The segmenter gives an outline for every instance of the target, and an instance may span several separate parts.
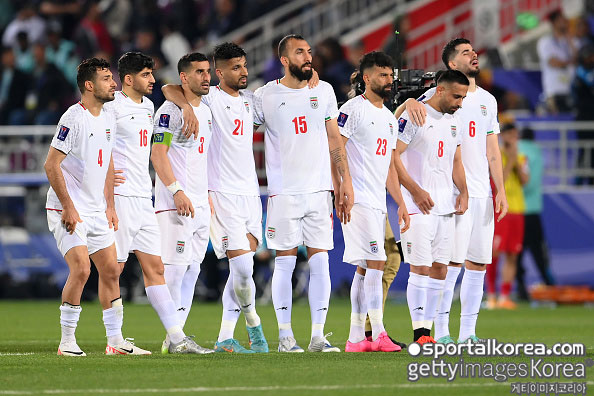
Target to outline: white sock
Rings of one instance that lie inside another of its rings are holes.
[[[472,335],[476,335],[476,324],[483,294],[484,280],[486,271],[479,271],[466,269],[462,280],[461,289],[461,314],[459,340],[464,340]]]
[[[450,335],[449,328],[449,315],[452,303],[455,285],[461,269],[461,267],[448,266],[442,298],[435,321],[435,340]]]
[[[383,271],[375,269],[367,269],[364,282],[365,293],[367,304],[367,310],[372,328],[372,339],[375,341],[380,334],[385,331],[383,323],[383,311],[382,307],[383,299],[383,292],[382,283]]]
[[[247,327],[256,327],[261,323],[255,307],[255,292],[254,294],[255,284],[253,278],[253,268],[254,264],[253,259],[254,253],[250,252],[245,254],[229,259],[229,264],[233,278],[233,288],[238,301],[246,320]]]
[[[429,277],[424,275],[421,275],[410,272],[407,287],[407,301],[411,318],[413,330],[424,327],[425,313],[427,298],[427,284]]]
[[[357,343],[363,341],[365,338],[365,322],[367,314],[367,305],[364,284],[365,276],[355,272],[352,283],[350,296],[351,300],[351,320],[350,331],[348,340],[352,343]]]
[[[425,324],[423,327],[430,329],[432,328],[434,320],[437,314],[437,309],[441,301],[443,290],[445,284],[445,280],[429,278],[427,285],[427,298],[425,318]]]
[[[181,326],[179,325],[177,312],[175,304],[172,299],[169,290],[165,284],[159,285],[149,286],[145,288],[148,300],[158,315],[165,329],[170,340],[176,344],[182,341],[185,336]]]
[[[241,310],[234,291],[233,278],[231,271],[230,273],[223,292],[222,299],[223,312],[220,330],[218,338],[218,343],[228,339],[234,338],[234,332],[238,318],[240,317]]]
[[[61,340],[61,342],[59,343],[76,342],[75,333],[76,328],[79,320],[82,309],[80,305],[75,306],[68,303],[63,303],[60,307]]]
[[[292,295],[292,276],[296,263],[296,256],[277,256],[275,259],[275,265],[271,283],[273,304],[275,311],[279,328],[279,338],[293,336],[291,325]]]
[[[164,263],[164,278],[170,293],[171,297],[175,304],[177,310],[181,305],[181,293],[182,283],[184,275],[187,270],[188,266],[182,265],[171,265]]]
[[[309,259],[310,277],[308,291],[308,296],[312,322],[312,330],[311,337],[324,337],[324,325],[326,321],[326,317],[328,312],[331,289],[331,283],[329,271],[329,258],[327,252],[320,252],[315,254]]]
[[[178,309],[180,324],[182,328],[184,327],[191,308],[195,290],[195,286],[200,273],[200,263],[194,262],[189,266],[188,266],[182,280],[180,297],[180,306]]]
[[[112,302],[112,307],[103,311],[103,320],[106,331],[107,341],[109,345],[117,345],[123,343],[124,341],[122,334],[123,316],[123,307],[121,297]]]

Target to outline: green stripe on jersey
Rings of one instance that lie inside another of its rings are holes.
[[[153,144],[164,144],[168,146],[168,147],[171,146],[173,134],[166,132],[165,133],[161,132],[162,133],[155,133],[153,137]]]
[[[494,131],[489,131],[488,130],[487,135],[489,135],[494,133]]]
[[[328,121],[332,119],[331,117],[325,117],[325,121]]]

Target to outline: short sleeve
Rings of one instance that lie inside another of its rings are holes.
[[[414,138],[419,127],[416,126],[410,121],[408,113],[405,111],[402,115],[398,120],[398,140],[400,140],[407,144],[410,144]]]
[[[496,99],[492,98],[492,108],[489,115],[490,116],[489,123],[487,131],[487,135],[489,135],[493,134],[498,135],[500,132],[500,127],[498,119],[497,106],[497,104]]]
[[[428,100],[435,94],[436,88],[434,87],[427,90],[427,91],[418,98],[417,97],[417,101],[422,102],[424,102]]]
[[[339,114],[338,109],[337,101],[335,93],[331,85],[326,83],[326,93],[328,101],[325,116],[325,120],[328,121],[332,119],[337,118]]]
[[[176,105],[171,102],[165,102],[158,110],[154,118],[154,138],[153,142],[156,144],[167,144],[167,142],[171,142],[171,139],[180,133],[182,124],[182,112]]]
[[[340,108],[337,120],[338,125],[341,135],[347,138],[351,138],[356,132],[359,126],[361,117],[360,115],[361,109],[361,105],[357,106],[358,99],[356,98],[348,101]]]
[[[262,98],[263,92],[265,87],[260,87],[254,92],[253,96],[254,118],[254,125],[259,126],[265,123],[265,119],[263,109],[262,102]]]
[[[67,112],[62,116],[56,129],[56,132],[51,142],[51,146],[67,155],[73,148],[79,144],[80,126],[75,116],[72,112]]]

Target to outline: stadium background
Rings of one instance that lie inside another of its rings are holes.
[[[248,51],[250,89],[281,76],[281,67],[273,48],[285,33],[301,32],[314,47],[314,65],[321,77],[333,85],[340,102],[348,91],[348,78],[363,53],[380,48],[390,53],[403,68],[441,69],[441,48],[450,38],[461,36],[469,38],[480,55],[481,69],[479,84],[497,96],[501,122],[515,121],[520,128],[532,127],[545,158],[543,219],[553,275],[559,284],[594,286],[594,211],[591,161],[579,157],[592,154],[594,122],[575,122],[580,96],[569,111],[553,114],[545,106],[536,43],[552,29],[545,16],[560,8],[570,20],[571,32],[587,46],[591,45],[594,22],[594,2],[573,0],[507,0],[486,2],[477,0],[318,0],[275,1],[271,0],[187,0],[17,1],[1,0],[2,64],[0,92],[0,298],[56,298],[69,272],[47,229],[44,209],[47,180],[41,168],[56,124],[63,111],[77,99],[76,66],[83,57],[100,56],[110,60],[115,69],[118,57],[127,50],[140,50],[156,59],[156,86],[177,81],[176,63],[180,56],[194,49],[209,53],[214,44],[230,39],[241,44]],[[218,300],[229,267],[208,254],[196,293],[200,299]],[[354,268],[341,262],[343,246],[340,226],[335,227],[335,249],[330,253],[333,292],[346,294]],[[127,298],[144,301],[139,269],[132,258],[122,278],[122,291]],[[264,301],[270,298],[266,287],[272,269],[270,251],[260,250],[256,275]],[[265,206],[265,177],[262,133],[255,136],[255,153]],[[404,290],[409,266],[404,264],[391,290],[396,294]],[[295,279],[297,295],[304,293],[307,284],[305,262]],[[529,256],[525,261],[529,286],[541,282]],[[93,300],[96,284],[92,279],[86,287],[86,297]],[[157,107],[165,100],[158,88],[151,97]]]

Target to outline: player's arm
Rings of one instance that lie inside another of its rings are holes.
[[[106,176],[104,188],[104,194],[106,201],[107,206],[106,211],[106,215],[108,222],[110,228],[114,227],[114,231],[118,231],[118,219],[117,214],[115,209],[114,190],[115,177],[114,168],[113,156],[110,156],[110,160],[108,170]]]
[[[178,215],[194,217],[194,209],[190,200],[184,192],[176,178],[167,155],[172,139],[172,134],[165,132],[160,132],[155,134],[154,142],[152,146],[151,157],[151,161],[158,176],[173,196],[174,202]]]
[[[455,152],[452,176],[453,177],[453,181],[460,193],[456,199],[456,214],[464,214],[468,207],[468,191],[466,181],[465,172],[462,159],[461,151],[461,147],[462,146],[458,145]]]
[[[410,116],[411,120],[415,125],[420,126],[424,125],[425,121],[426,113],[426,109],[423,103],[413,98],[409,98],[403,103],[395,110],[394,114],[397,119],[401,117],[402,113],[406,110]]]
[[[199,132],[199,123],[190,104],[187,100],[180,85],[168,84],[161,88],[166,99],[172,102],[182,109],[183,123],[181,131],[184,136],[189,139],[193,134],[196,140]]]
[[[406,151],[408,144],[399,139],[398,141],[393,159],[394,166],[397,171],[398,178],[402,186],[403,186],[410,192],[415,203],[424,214],[429,214],[431,209],[434,205],[429,193],[422,189],[411,177],[404,166],[401,159],[401,155]]]
[[[389,193],[392,197],[398,206],[398,223],[401,227],[400,231],[404,232],[409,229],[410,223],[410,218],[401,192],[400,183],[398,177],[398,173],[396,169],[394,164],[395,158],[395,151],[397,150],[392,150],[392,154],[386,183],[386,187]]]
[[[486,151],[491,177],[497,190],[495,198],[495,212],[499,214],[497,221],[500,221],[507,214],[508,206],[504,184],[504,179],[501,155],[497,134],[492,133],[487,135],[486,142]]]
[[[338,198],[338,203],[336,204],[338,219],[345,224],[350,221],[350,212],[354,203],[354,193],[352,185],[352,181],[348,166],[347,158],[342,136],[339,131],[336,117],[326,121],[326,128],[331,160],[331,170],[336,188],[338,184],[338,191],[335,190],[335,198]]]
[[[65,159],[67,154],[51,146],[50,147],[47,158],[44,165],[44,169],[50,184],[57,196],[62,206],[62,222],[70,234],[74,233],[77,223],[82,221],[68,193],[63,174],[60,167],[61,163]]]

